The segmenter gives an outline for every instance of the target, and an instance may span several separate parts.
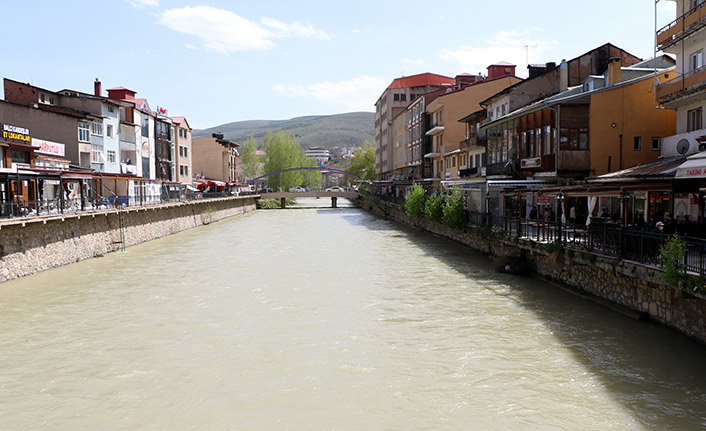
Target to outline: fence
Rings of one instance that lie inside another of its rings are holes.
[[[119,196],[111,195],[88,198],[79,198],[69,199],[65,198],[47,199],[34,201],[0,202],[0,219],[6,218],[28,217],[76,213],[80,211],[93,211],[114,208],[140,207],[158,205],[165,203],[187,201],[209,198],[216,198],[234,196],[236,193],[227,191],[219,192],[205,192],[195,191],[185,187],[171,190],[164,189],[159,193],[149,193],[136,196]],[[238,196],[253,195],[257,192],[246,191],[237,193]]]
[[[544,243],[560,243],[564,246],[577,251],[584,251],[611,257],[629,260],[650,265],[661,266],[661,247],[672,235],[661,233],[655,233],[640,229],[628,227],[595,219],[588,227],[582,224],[569,224],[548,220],[536,220],[475,212],[467,215],[467,225],[471,227],[487,227],[496,231],[502,231],[508,236]],[[687,246],[687,252],[684,258],[686,272],[701,274],[706,274],[706,239],[687,236],[680,236]],[[379,194],[374,196],[382,200],[395,203],[400,209],[404,210],[404,197],[400,203],[399,198]]]

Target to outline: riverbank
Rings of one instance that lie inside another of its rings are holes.
[[[255,197],[245,196],[186,201],[147,207],[135,207],[87,212],[7,220],[0,223],[0,282],[16,278],[98,256],[175,233],[255,210]]]
[[[521,239],[495,235],[490,231],[482,228],[457,230],[422,218],[410,218],[396,205],[382,201],[366,200],[363,208],[377,214],[454,241],[495,257],[509,257],[525,261],[532,272],[551,281],[565,285],[632,311],[643,317],[672,328],[706,344],[706,295],[665,284],[660,277],[661,269],[634,262],[561,248],[554,248]]]

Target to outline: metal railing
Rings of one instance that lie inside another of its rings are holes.
[[[559,243],[563,246],[578,251],[582,251],[614,258],[623,259],[648,265],[661,266],[661,248],[673,235],[651,232],[641,228],[627,227],[614,223],[604,222],[597,219],[588,226],[582,223],[561,223],[556,218],[545,220],[496,215],[488,213],[474,212],[467,214],[467,227],[484,227],[505,237],[522,239],[539,243]],[[706,239],[681,234],[680,239],[686,244],[687,252],[684,258],[685,271],[694,274],[706,274]],[[392,203],[404,210],[404,199],[383,194],[374,194],[375,198]]]
[[[149,193],[136,196],[125,196],[113,195],[79,198],[60,198],[29,201],[20,201],[0,202],[0,219],[23,218],[53,215],[71,214],[83,211],[95,211],[136,207],[154,206],[168,203],[197,200],[201,199],[253,195],[258,194],[253,191],[243,191],[236,193],[231,191],[213,192],[206,192],[194,191],[183,187],[177,190],[168,190],[164,189],[159,193]]]

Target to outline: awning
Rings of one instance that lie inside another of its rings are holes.
[[[697,178],[706,178],[706,157],[702,152],[695,155],[700,157],[696,157],[692,156],[688,158],[686,162],[682,163],[677,169],[675,176],[676,179]]]
[[[439,157],[441,154],[438,152],[432,152],[424,155],[424,158],[432,158]]]

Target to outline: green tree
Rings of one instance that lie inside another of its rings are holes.
[[[443,207],[443,211],[442,222],[446,225],[453,228],[461,228],[465,223],[464,200],[460,190],[454,190],[452,194],[447,198]]]
[[[293,168],[306,166],[307,160],[299,144],[294,136],[283,131],[269,131],[265,136],[263,149],[267,154],[264,169],[267,173]],[[303,185],[305,177],[302,171],[291,171],[268,177],[268,184],[272,189],[277,190],[281,186],[284,191],[290,188]]]
[[[240,156],[242,169],[244,176],[248,179],[252,179],[256,177],[261,173],[260,164],[256,154],[257,148],[257,144],[254,138],[251,135],[241,147]]]
[[[426,192],[421,186],[417,184],[413,184],[412,188],[408,192],[406,196],[405,205],[405,210],[407,215],[411,217],[420,217],[424,215],[425,204],[426,198]]]
[[[680,281],[686,280],[684,258],[687,253],[687,245],[676,233],[671,237],[660,247],[661,263],[664,271],[660,277],[666,282],[673,285],[678,285]]]
[[[351,159],[351,166],[345,171],[358,176],[365,180],[373,181],[376,180],[375,165],[375,148],[370,142],[366,141],[356,150]]]
[[[432,221],[441,222],[443,216],[444,198],[439,195],[432,195],[426,200],[424,213],[426,218]]]

